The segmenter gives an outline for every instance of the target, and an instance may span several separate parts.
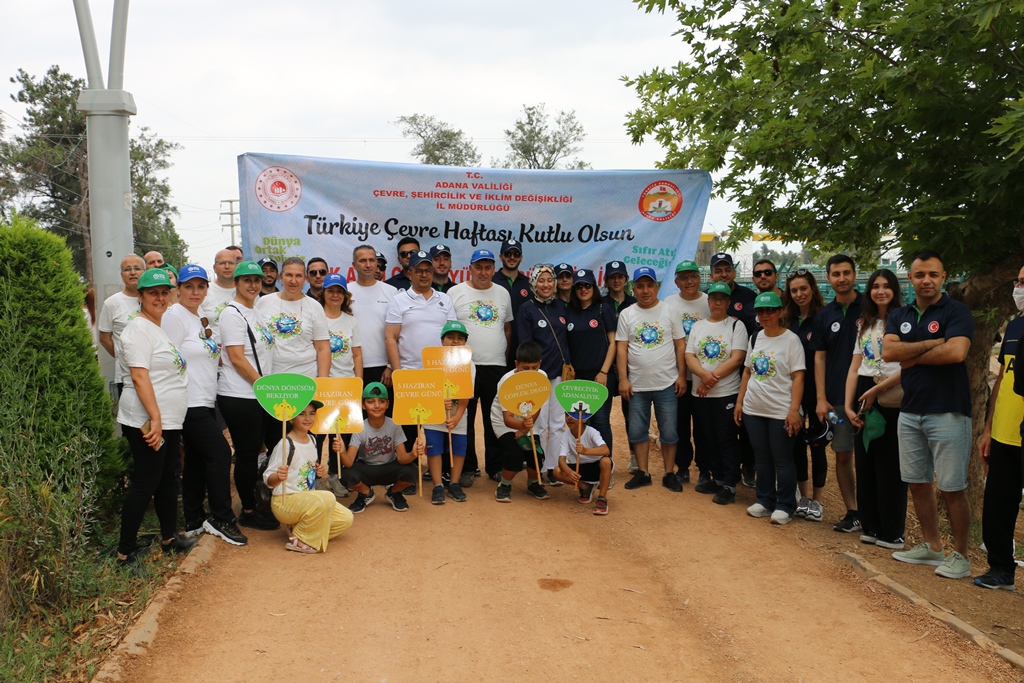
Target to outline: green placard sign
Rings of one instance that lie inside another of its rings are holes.
[[[607,387],[596,382],[585,380],[571,380],[562,382],[555,387],[555,393],[556,399],[564,411],[576,415],[582,413],[592,415],[604,404],[608,397]]]
[[[314,397],[317,387],[314,379],[299,374],[287,373],[278,373],[264,376],[256,381],[253,386],[256,398],[267,413],[276,419],[283,422],[292,419],[307,406]]]

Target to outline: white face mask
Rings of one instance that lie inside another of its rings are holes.
[[[1024,287],[1015,287],[1013,291],[1013,299],[1018,310],[1024,312]]]

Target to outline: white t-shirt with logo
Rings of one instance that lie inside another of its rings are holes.
[[[684,338],[688,338],[695,321],[710,318],[707,293],[700,292],[698,298],[692,300],[688,300],[677,294],[668,298],[664,302],[673,313],[681,322],[684,333]]]
[[[220,362],[221,349],[215,338],[206,339],[200,316],[192,313],[184,306],[176,303],[167,310],[161,320],[161,326],[174,346],[179,350],[187,363],[188,397],[188,407],[201,407],[214,408],[216,399],[218,367]]]
[[[706,319],[695,322],[692,327],[687,342],[686,352],[694,355],[705,370],[717,373],[716,368],[729,359],[734,350],[747,351],[748,337],[744,323],[728,316],[724,321],[714,322]],[[719,382],[705,395],[711,399],[737,394],[741,384],[742,366],[738,366],[733,372],[723,377],[719,374]],[[692,393],[696,397],[699,384],[699,378],[694,377]]]
[[[659,391],[671,386],[677,379],[679,372],[676,357],[674,340],[686,337],[681,318],[664,302],[660,301],[650,308],[644,309],[637,304],[620,311],[615,338],[617,342],[628,342],[627,363],[628,378],[634,391]]]
[[[854,356],[861,355],[862,360],[858,370],[858,376],[878,377],[887,378],[900,371],[901,367],[899,362],[887,362],[882,359],[882,339],[885,333],[885,320],[879,319],[872,324],[871,328],[860,330],[852,352]]]
[[[361,347],[361,341],[357,321],[353,315],[342,312],[338,318],[327,318],[331,357],[331,364],[330,377],[354,377],[354,360],[352,350],[357,347]]]
[[[466,325],[469,336],[468,344],[472,349],[473,364],[506,366],[507,340],[505,334],[505,324],[513,320],[511,298],[507,290],[492,283],[487,290],[474,289],[469,282],[465,282],[452,287],[447,293],[453,303],[458,320]]]
[[[313,341],[329,341],[329,332],[326,315],[320,303],[306,295],[297,300],[286,300],[278,293],[262,297],[257,300],[255,308],[274,336],[273,356],[275,373],[294,373],[313,378],[318,376],[317,354]]]
[[[98,331],[111,333],[115,352],[115,382],[119,383],[124,382],[124,376],[129,372],[123,362],[123,353],[121,349],[121,336],[126,326],[140,311],[139,297],[127,295],[122,291],[108,297],[104,302],[99,315],[98,326]]]
[[[371,286],[365,287],[354,281],[348,284],[348,289],[352,296],[351,307],[359,328],[361,338],[365,344],[362,350],[364,367],[379,367],[388,365],[385,341],[385,321],[389,304],[398,291],[396,288],[383,282],[377,281]]]
[[[272,491],[272,495],[282,495],[296,493],[302,493],[314,490],[316,479],[317,450],[315,438],[307,434],[307,442],[303,443],[293,440],[295,449],[284,485],[284,493],[280,482]],[[265,484],[282,464],[287,464],[287,457],[290,447],[287,439],[283,439],[278,442],[270,456],[263,477]]]
[[[576,434],[567,429],[563,434],[559,456],[565,456],[568,464],[575,465],[577,460],[576,443]],[[599,432],[594,428],[588,425],[581,431],[580,440],[583,447],[587,449],[596,448],[606,445]],[[599,461],[604,456],[588,455],[583,455],[578,457],[581,464],[585,464]]]
[[[422,369],[422,349],[428,346],[438,346],[440,342],[440,334],[445,322],[457,320],[450,296],[430,289],[429,299],[409,288],[397,293],[389,305],[386,320],[386,325],[401,325],[398,342],[401,369]]]
[[[209,283],[207,296],[201,309],[201,317],[207,317],[210,329],[211,329],[215,338],[219,340],[219,320],[222,313],[226,306],[233,301],[237,293],[235,286],[224,288],[220,287],[215,279]]]
[[[131,320],[122,333],[122,348],[127,368],[147,368],[160,414],[162,428],[166,430],[181,430],[188,405],[188,394],[186,374],[186,361],[161,327],[141,315]],[[119,404],[117,421],[122,425],[139,428],[151,418],[140,400],[132,382],[130,372],[125,378],[125,386]]]
[[[805,370],[806,355],[799,339],[793,332],[787,330],[775,337],[769,337],[762,329],[749,349],[743,366],[751,369],[751,375],[744,395],[742,413],[773,419],[785,419],[788,414],[792,400],[792,372]]]
[[[246,359],[253,368],[262,375],[267,375],[275,372],[272,355],[274,340],[268,325],[263,321],[255,308],[249,308],[240,303],[236,302],[225,308],[221,315],[220,340],[224,357],[217,385],[217,395],[255,400],[253,386],[235,368],[228,354],[227,347],[240,346]],[[248,333],[251,328],[259,364],[253,354],[253,346]]]

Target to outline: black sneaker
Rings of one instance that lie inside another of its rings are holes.
[[[717,494],[723,487],[708,477],[702,476],[694,488],[695,492],[703,494]]]
[[[543,478],[544,484],[554,487],[559,487],[563,485],[563,483],[555,478],[552,470],[547,470]]]
[[[464,502],[467,500],[467,496],[463,491],[461,486],[457,483],[453,483],[448,486],[447,492],[450,497],[457,502]]]
[[[837,532],[850,533],[861,531],[862,529],[858,514],[856,510],[849,510],[846,515],[833,526],[833,530]]]
[[[279,528],[280,524],[270,511],[264,511],[255,510],[250,512],[242,512],[238,519],[238,525],[259,530],[275,530]]]
[[[403,496],[415,496],[417,491],[417,484],[413,484],[406,487],[402,492]]]
[[[433,486],[431,501],[433,505],[443,505],[445,502],[445,491],[444,486],[440,485]]]
[[[545,500],[551,497],[550,496],[544,487],[538,482],[530,482],[527,488],[529,493],[539,500]]]
[[[741,479],[743,485],[749,488],[756,488],[756,480],[754,466],[742,466],[742,474]]]
[[[356,499],[349,505],[349,509],[353,514],[357,514],[363,512],[369,504],[375,500],[375,495],[371,487],[369,494],[358,493]]]
[[[713,502],[720,505],[727,505],[735,502],[736,496],[735,491],[723,486],[713,497]]]
[[[403,492],[398,492],[394,491],[389,487],[385,495],[385,497],[391,504],[395,511],[404,512],[409,510],[409,506],[406,500]],[[442,493],[442,503],[443,501],[443,491]]]
[[[239,546],[243,546],[247,544],[247,537],[241,533],[235,523],[231,522],[223,522],[212,519],[207,519],[203,525],[204,531],[219,538],[232,545]]]
[[[624,489],[631,490],[646,486],[652,486],[652,481],[649,473],[638,470],[628,482],[624,485]]]
[[[1003,572],[991,569],[982,575],[973,579],[974,585],[991,590],[1000,590],[1015,591],[1014,576],[1013,572]]]
[[[501,479],[501,474],[500,472],[496,472],[487,475],[489,479],[497,483],[500,483]]]
[[[195,521],[186,523],[185,530],[181,533],[186,539],[197,538],[205,532],[203,519],[198,521]]]
[[[686,484],[690,483],[690,473],[689,468],[680,468],[676,475],[681,483]]]
[[[474,480],[474,474],[471,472],[463,472],[460,477],[457,483],[460,486],[464,488],[469,488],[473,486]]]
[[[160,546],[162,552],[174,554],[186,554],[199,542],[196,538],[188,539],[180,534],[176,534],[167,542],[161,541]]]
[[[495,492],[495,498],[497,502],[504,503],[511,503],[511,496],[512,488],[511,484],[507,484],[499,483]]]
[[[666,473],[662,479],[662,486],[674,492],[681,492],[683,488],[682,484],[677,476],[673,473]]]

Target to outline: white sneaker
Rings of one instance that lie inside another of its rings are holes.
[[[755,503],[747,508],[747,514],[752,517],[759,518],[767,517],[773,513],[760,503]]]
[[[778,509],[771,513],[771,524],[783,525],[788,524],[792,520],[792,516],[788,513]]]
[[[805,518],[809,521],[817,522],[821,522],[823,517],[823,508],[820,502],[813,499],[809,501]]]
[[[349,490],[341,483],[338,475],[330,475],[327,481],[327,489],[339,498],[344,498],[350,495]]]
[[[810,501],[807,497],[799,496],[798,504],[793,516],[799,518],[806,518],[809,506]]]

